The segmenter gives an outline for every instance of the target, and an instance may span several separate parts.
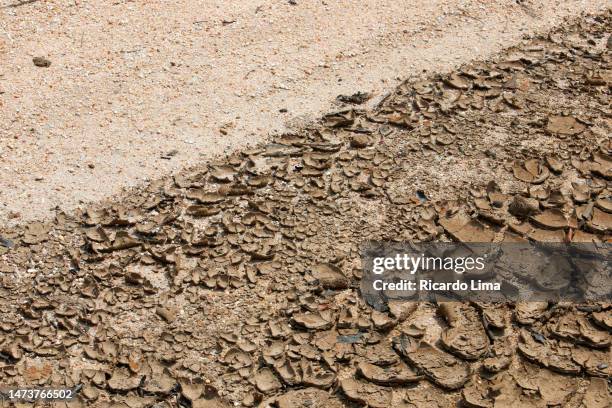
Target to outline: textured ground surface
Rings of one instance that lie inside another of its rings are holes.
[[[324,116],[319,124],[275,138],[271,143],[236,152],[226,159],[160,180],[108,204],[92,206],[73,215],[59,214],[52,223],[32,223],[22,228],[0,230],[0,384],[54,384],[79,388],[80,396],[73,406],[168,407],[260,406],[265,407],[453,407],[607,407],[610,403],[612,304],[603,302],[585,305],[533,303],[511,305],[430,303],[389,305],[389,311],[375,311],[359,297],[360,265],[359,248],[364,239],[443,240],[478,242],[526,240],[541,242],[610,242],[612,236],[610,91],[611,87],[612,14],[607,12],[522,42],[487,61],[475,61],[447,75],[422,76],[400,85],[377,109],[350,109]]]
[[[294,122],[324,113],[337,95],[372,90],[375,102],[401,78],[417,75],[423,70],[442,72],[474,58],[482,58],[520,39],[523,34],[546,29],[561,22],[563,17],[604,8],[607,1],[422,0],[312,1],[265,0],[215,1],[72,1],[54,0],[38,1],[0,0],[0,224],[48,217],[57,205],[64,210],[117,193],[124,186],[133,186],[231,149],[264,140],[271,131],[283,129],[287,121]],[[52,64],[46,68],[34,66],[33,57],[46,57]]]

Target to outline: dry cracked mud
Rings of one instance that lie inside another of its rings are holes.
[[[79,391],[77,400],[56,406],[132,407],[411,407],[610,407],[612,304],[607,302],[487,304],[448,303],[390,304],[381,311],[374,309],[358,295],[361,272],[359,249],[364,240],[492,242],[611,242],[612,223],[610,117],[612,12],[585,17],[543,36],[528,39],[486,61],[475,61],[447,75],[435,75],[405,82],[372,110],[350,109],[325,115],[318,125],[278,137],[272,142],[152,183],[120,199],[73,214],[58,213],[54,222],[0,230],[0,384],[67,386]],[[590,283],[610,278],[593,269],[582,278]],[[537,276],[527,276],[543,286],[569,283],[540,281]]]

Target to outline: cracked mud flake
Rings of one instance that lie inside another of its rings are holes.
[[[550,175],[548,168],[544,165],[537,159],[531,159],[521,163],[516,163],[513,167],[514,176],[518,179],[527,183],[536,184],[540,184],[544,182]]]
[[[580,344],[584,344],[593,348],[605,348],[610,346],[610,335],[607,331],[601,330],[595,326],[588,320],[586,316],[573,313],[564,315],[549,321],[549,325],[551,332],[560,338]]]
[[[415,370],[403,363],[400,363],[396,365],[381,367],[365,362],[360,362],[357,367],[358,373],[364,378],[370,382],[380,385],[386,386],[401,385],[417,382],[423,378],[423,376],[418,374]]]
[[[280,396],[264,402],[260,405],[262,408],[266,408],[274,406],[280,408],[339,408],[345,406],[339,400],[333,397],[327,392],[323,390],[311,387],[300,390],[294,390]]]
[[[268,368],[262,368],[256,372],[254,378],[256,386],[259,391],[263,393],[269,393],[277,390],[281,388],[281,384],[277,377],[274,375],[273,371]]]
[[[491,228],[477,220],[469,218],[465,214],[459,213],[449,218],[441,218],[439,222],[449,235],[459,242],[492,242],[495,236],[495,232]]]
[[[573,136],[581,133],[587,128],[582,123],[578,122],[575,118],[571,117],[557,116],[553,116],[548,118],[548,122],[546,128],[547,131],[554,134],[557,134],[563,137],[568,136]]]
[[[352,379],[349,378],[341,380],[340,385],[343,392],[348,399],[359,403],[366,404],[373,408],[385,408],[391,406],[392,396],[392,392],[390,388],[386,388]]]
[[[445,329],[441,336],[441,341],[445,348],[452,353],[469,360],[475,360],[486,354],[489,349],[489,339],[487,335],[476,311],[473,307],[456,303],[442,303],[439,310],[449,324],[449,328]]]
[[[30,224],[29,224],[24,232],[23,238],[23,242],[30,245],[37,244],[45,241],[48,239],[48,235],[50,231],[50,226],[39,222],[35,222]]]
[[[603,311],[599,312],[595,312],[591,314],[591,317],[595,323],[599,325],[601,327],[608,330],[612,330],[612,311]]]
[[[123,368],[116,368],[112,373],[111,377],[108,381],[108,385],[112,390],[119,391],[127,391],[135,389],[140,385],[142,377],[132,375],[127,369]]]
[[[608,385],[605,379],[599,378],[592,378],[583,399],[583,403],[586,408],[605,408],[610,406],[611,402],[610,393],[608,389]]]
[[[411,363],[423,372],[427,378],[444,389],[453,390],[461,388],[468,380],[471,371],[469,364],[446,353],[438,349],[426,342],[413,339],[408,336],[402,334],[399,338],[395,339],[394,345],[397,351]]]
[[[571,355],[571,348],[560,344],[555,340],[542,339],[541,335],[535,334],[523,328],[520,333],[518,349],[524,357],[533,362],[555,371],[566,374],[578,374],[582,371],[580,365],[574,362]]]
[[[570,227],[576,228],[577,226],[575,220],[570,226],[570,220],[567,219],[565,215],[561,210],[557,209],[548,209],[541,213],[536,215],[531,216],[530,218],[535,224],[545,228],[552,229],[561,229]]]
[[[338,267],[332,264],[316,264],[312,269],[312,275],[319,283],[324,289],[331,289],[335,290],[344,289],[348,288],[348,280]]]

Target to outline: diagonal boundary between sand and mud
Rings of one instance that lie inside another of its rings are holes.
[[[611,305],[603,301],[590,304],[389,304],[384,312],[374,310],[357,293],[361,275],[359,247],[363,240],[489,242],[521,241],[610,243],[612,229],[610,133],[610,13],[583,17],[544,36],[529,39],[487,61],[470,63],[448,74],[404,82],[373,110],[348,109],[323,116],[320,122],[272,141],[127,192],[121,198],[71,214],[58,214],[52,224],[32,223],[0,234],[0,301],[3,307],[0,340],[1,383],[78,386],[82,393],[74,404],[114,403],[138,406],[175,401],[186,406],[223,406],[228,401],[254,406],[350,406],[354,403],[377,407],[463,404],[476,407],[548,404],[566,406],[603,406],[609,400]],[[585,280],[607,279],[596,271]]]

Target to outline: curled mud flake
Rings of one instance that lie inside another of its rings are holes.
[[[534,215],[530,217],[531,221],[535,224],[541,227],[554,230],[558,229],[562,229],[570,227],[570,224],[564,213],[559,209],[554,208],[546,210],[539,214]]]
[[[612,353],[610,349],[592,349],[578,345],[572,348],[571,351],[572,360],[581,366],[588,375],[593,376],[609,378],[612,374]]]
[[[409,325],[404,327],[401,327],[401,333],[414,338],[419,338],[417,339],[423,338],[427,331],[426,328],[421,325],[415,324],[413,323]]]
[[[190,205],[185,210],[186,214],[195,217],[207,217],[212,216],[218,214],[221,210],[218,208],[202,205]]]
[[[604,178],[608,180],[612,180],[612,158],[610,155],[602,153],[593,153],[593,160],[590,165],[590,171],[594,174]]]
[[[551,332],[558,337],[569,341],[589,346],[595,348],[607,348],[610,344],[610,336],[605,330],[600,330],[596,327],[583,315],[578,315],[574,313],[568,313],[561,316],[556,320],[551,321],[549,325]]]
[[[572,183],[572,197],[575,203],[583,203],[587,202],[590,198],[590,190],[589,186],[585,183]]]
[[[524,329],[520,333],[518,349],[525,358],[530,361],[541,365],[552,370],[566,374],[579,374],[582,368],[573,361],[571,355],[568,355],[569,350],[558,346],[556,342],[547,340],[537,333],[532,333]]]
[[[426,383],[421,383],[418,387],[410,388],[406,387],[404,396],[397,408],[445,408],[458,406],[457,395],[454,393],[447,393],[441,390],[437,387]]]
[[[596,235],[585,232],[580,230],[575,230],[577,231],[572,231],[571,242],[576,243],[601,243],[601,239]]]
[[[338,267],[332,264],[325,263],[315,265],[312,269],[312,275],[324,289],[339,290],[348,288],[348,280]]]
[[[225,198],[221,195],[216,193],[206,192],[202,190],[191,190],[187,192],[187,198],[197,201],[202,204],[216,204],[222,202]]]
[[[328,114],[323,117],[323,125],[327,127],[334,128],[350,127],[354,123],[355,119],[355,112],[352,110],[347,110]]]
[[[338,95],[336,99],[342,103],[353,104],[359,105],[364,103],[371,98],[372,95],[370,93],[364,92],[359,91],[351,95]]]
[[[85,233],[88,239],[95,242],[110,242],[110,241],[109,237],[105,231],[102,227],[93,227],[85,230]]]
[[[607,381],[602,378],[592,378],[583,398],[582,403],[585,408],[606,408],[610,407],[611,403],[610,394],[608,387]]]
[[[301,155],[304,149],[300,147],[296,147],[284,144],[273,143],[265,146],[265,151],[261,154],[265,157],[281,158],[284,157],[289,156],[293,157]],[[279,159],[274,161],[271,165],[280,167],[280,165],[284,162]],[[267,168],[266,161],[262,166],[262,170]],[[258,160],[257,165],[262,165]]]
[[[49,236],[48,235],[50,231],[50,226],[37,222],[35,222],[28,225],[24,231],[23,242],[29,245],[37,244],[43,242],[47,240]]]
[[[381,331],[385,331],[389,330],[394,327],[397,323],[397,321],[389,316],[387,313],[380,312],[375,310],[372,311],[371,319],[375,329]]]
[[[362,404],[366,404],[370,407],[375,408],[386,408],[391,406],[392,397],[392,393],[391,389],[381,387],[371,384],[358,381],[351,378],[348,378],[341,381],[340,384],[342,390],[348,399]]]
[[[508,212],[518,218],[523,220],[539,212],[539,203],[537,199],[524,197],[519,195],[515,195],[512,200],[508,207]]]
[[[392,317],[398,320],[398,322],[402,322],[406,320],[413,312],[415,312],[419,304],[415,302],[411,302],[399,301],[392,300],[388,302],[389,311]]]
[[[608,198],[598,198],[595,202],[595,206],[600,209],[608,213],[612,213],[612,199]],[[1,238],[0,241],[1,243]]]
[[[254,378],[255,384],[258,390],[264,394],[269,393],[276,391],[282,387],[280,382],[271,369],[266,367],[258,370],[255,374]]]
[[[534,199],[541,201],[548,200],[551,194],[549,189],[540,185],[532,185],[534,186],[529,186],[529,196]]]
[[[523,388],[524,392],[537,391],[540,397],[538,402],[542,403],[546,406],[568,406],[569,400],[576,393],[578,386],[577,381],[567,376],[558,374],[548,370],[543,370],[536,366],[528,364],[520,364],[517,368],[513,375],[518,385]]]
[[[563,162],[558,159],[558,158],[554,156],[549,155],[545,157],[545,160],[546,164],[550,170],[554,173],[559,174],[563,171],[563,166],[564,168]]]
[[[174,307],[170,306],[166,306],[168,307],[157,307],[156,310],[156,314],[158,315],[168,323],[172,323],[176,318],[178,313],[178,309]]]
[[[515,346],[508,338],[504,338],[504,339],[496,341],[493,345],[491,352],[491,356],[484,359],[482,368],[491,373],[498,373],[509,368],[509,367],[512,362],[512,358],[514,354]]]
[[[96,387],[87,385],[82,388],[80,395],[86,399],[88,401],[92,402],[98,399],[100,392]]]
[[[270,335],[273,339],[285,338],[291,335],[292,333],[291,329],[288,324],[284,321],[268,321],[268,327]]]
[[[443,303],[440,307],[440,311],[446,320],[450,327],[443,331],[441,337],[441,341],[445,348],[454,354],[469,360],[475,360],[481,357],[489,351],[489,340],[476,310],[471,306],[458,303]]]
[[[589,229],[596,232],[608,234],[608,233],[612,232],[612,214],[601,210],[598,208],[593,208],[592,212],[592,216],[590,220],[587,224]]]
[[[292,322],[299,326],[309,329],[316,330],[327,330],[331,328],[333,324],[333,322],[323,317],[321,313],[305,312],[307,313],[301,313],[295,314],[292,318]]]
[[[550,176],[550,172],[547,167],[541,164],[538,160],[534,159],[530,159],[521,164],[522,163],[516,163],[513,167],[513,173],[516,178],[527,183],[536,184],[540,184],[546,180]]]
[[[461,76],[457,73],[453,73],[447,78],[444,81],[445,84],[453,88],[461,90],[467,90],[469,87],[470,83],[468,80]]]
[[[23,357],[23,352],[18,342],[14,340],[14,342],[3,344],[0,350],[0,358],[10,363],[15,362],[19,360]]]
[[[262,351],[262,354],[264,358],[269,364],[273,364],[275,360],[276,360],[283,356],[285,349],[285,342],[281,341],[272,341],[269,345],[265,346]],[[247,350],[242,350],[245,351]]]
[[[359,149],[372,145],[373,142],[370,136],[365,134],[358,134],[351,138],[350,143],[351,147]]]
[[[170,393],[177,386],[177,382],[172,378],[168,369],[164,369],[160,372],[156,372],[151,374],[151,376],[146,378],[144,384],[142,388],[145,392],[149,393],[166,395]]]
[[[46,380],[53,374],[53,368],[48,362],[44,362],[40,364],[32,363],[26,363],[23,372],[23,376],[25,380],[29,383],[37,382],[42,380]]]
[[[300,366],[302,373],[302,381],[304,385],[325,389],[330,388],[334,383],[336,379],[335,374],[329,371],[318,364],[312,363],[305,359],[300,360]]]
[[[204,391],[204,384],[201,379],[195,381],[187,379],[184,379],[179,382],[181,389],[181,393],[188,401],[192,402],[200,398]]]
[[[605,329],[612,332],[612,309],[606,311],[594,312],[591,314],[591,318],[596,324]]]
[[[108,387],[113,391],[127,391],[132,390],[138,388],[141,382],[141,377],[132,375],[127,368],[116,368],[112,373],[111,377],[108,381]]]
[[[281,396],[277,397],[275,403],[278,408],[337,408],[342,406],[340,402],[333,400],[333,397],[327,392],[317,388],[311,387],[299,390],[292,390]]]
[[[471,219],[462,213],[458,213],[451,218],[441,218],[439,223],[452,238],[460,242],[492,242],[495,237],[495,232],[477,220]]]
[[[556,243],[565,242],[567,237],[563,230],[555,230],[543,229],[535,228],[537,229],[530,230],[527,234],[528,238],[535,241],[540,242],[551,242]]]
[[[250,340],[246,339],[243,339],[237,342],[237,346],[243,351],[248,353],[252,353],[256,351],[258,348],[257,344]],[[275,344],[278,342],[273,342],[275,346],[274,347],[276,348],[283,347],[282,343],[280,344]]]
[[[419,341],[402,334],[394,340],[394,345],[397,351],[411,363],[423,372],[427,378],[437,385],[448,390],[453,390],[461,388],[468,380],[471,373],[469,364],[460,360],[449,354],[437,349],[424,341]]]
[[[430,139],[431,145],[440,145],[445,146],[450,145],[454,142],[456,137],[453,134],[446,132],[438,134],[431,134]]]
[[[385,342],[381,342],[373,345],[365,346],[366,347],[358,345],[356,348],[356,353],[364,360],[372,364],[379,366],[388,366],[398,364],[400,360],[398,355],[389,344]],[[361,340],[367,341],[368,337],[362,337]]]
[[[543,318],[549,306],[547,302],[520,302],[516,304],[515,309],[514,317],[518,323],[526,325],[530,325]]]
[[[284,358],[274,363],[273,367],[276,373],[286,385],[291,386],[296,386],[302,383],[302,373],[299,367],[295,364],[288,358]]]
[[[262,175],[263,176],[258,176],[250,177],[247,181],[248,186],[256,188],[262,188],[268,185],[272,181],[271,177]]]
[[[251,356],[247,353],[238,348],[234,347],[227,351],[222,360],[223,363],[230,366],[236,370],[252,366],[252,361]]]
[[[486,330],[487,330],[492,334],[502,333],[508,326],[507,318],[509,314],[508,310],[505,306],[497,304],[475,303],[475,305],[480,311],[482,315],[482,320]]]
[[[583,124],[577,121],[574,117],[568,116],[567,117],[561,116],[552,116],[548,118],[548,122],[546,128],[549,133],[560,135],[561,137],[572,136],[582,133],[586,128]]]
[[[411,368],[402,362],[396,365],[382,367],[365,362],[359,363],[357,368],[358,372],[361,376],[369,381],[379,385],[388,386],[403,385],[419,381],[424,377],[418,374]]]
[[[494,402],[491,398],[492,390],[479,379],[475,379],[461,391],[463,399],[462,403],[465,407],[474,408],[491,408],[494,406]]]
[[[210,176],[217,181],[222,182],[233,182],[237,172],[232,166],[226,165],[214,166],[210,171]]]
[[[122,250],[137,247],[141,245],[141,242],[126,231],[117,231],[114,239],[111,245],[98,247],[98,252],[109,252]]]

